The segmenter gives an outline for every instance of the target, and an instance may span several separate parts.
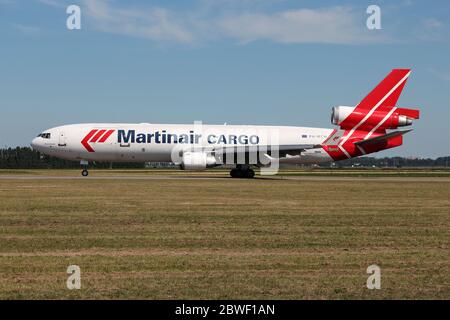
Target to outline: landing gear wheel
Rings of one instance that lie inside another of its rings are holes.
[[[87,174],[89,174],[87,169],[83,169],[81,173],[83,177],[84,176],[85,177],[89,175]]]
[[[230,176],[233,178],[254,178],[255,174],[254,170],[250,169],[245,170],[239,169],[232,169],[230,172]]]

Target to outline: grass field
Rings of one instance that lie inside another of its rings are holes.
[[[198,174],[159,171],[93,171],[88,179],[70,179],[79,176],[78,170],[0,171],[0,299],[116,298],[173,299],[179,298],[196,299],[218,298],[229,299],[334,299],[427,298],[450,299],[450,180],[444,170],[443,177],[422,178],[380,179],[376,173],[373,179],[358,179],[366,174],[346,172],[355,179],[302,179],[303,172],[284,173],[296,179],[265,179],[243,180],[226,178],[226,171]],[[381,267],[382,290],[368,290],[366,268],[374,263]],[[67,267],[73,264],[81,267],[81,290],[66,289]],[[159,179],[157,175],[179,175],[185,178]],[[155,175],[154,179],[133,179],[133,175],[145,176]],[[16,175],[27,177],[39,176],[39,179],[15,179]],[[46,175],[67,177],[67,179],[45,179]],[[315,176],[309,170],[306,175]],[[95,179],[107,176],[111,179]]]
[[[283,177],[298,176],[311,176],[315,177],[319,176],[328,177],[445,177],[450,178],[450,169],[439,168],[439,169],[426,168],[422,169],[411,169],[379,168],[375,169],[361,168],[330,169],[322,168],[295,169],[284,168],[280,170],[279,176]],[[110,176],[153,176],[158,175],[186,177],[187,176],[208,176],[206,177],[214,176],[229,177],[229,169],[213,169],[206,172],[187,172],[174,168],[170,169],[153,169],[149,170],[145,169],[116,169],[112,170],[106,169],[99,169],[91,170],[97,177]],[[66,176],[70,177],[79,176],[80,170],[53,170],[41,169],[37,170],[15,169],[0,169],[0,176],[11,175],[38,176]]]

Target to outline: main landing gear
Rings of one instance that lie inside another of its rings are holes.
[[[80,165],[81,165],[83,169],[81,173],[81,175],[85,177],[88,176],[89,172],[88,171],[88,161],[82,160],[80,161]]]
[[[254,170],[252,170],[249,166],[243,165],[237,165],[236,168],[232,169],[230,172],[230,176],[233,178],[254,178],[255,174]]]

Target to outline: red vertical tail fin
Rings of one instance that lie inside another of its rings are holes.
[[[332,123],[339,125],[341,130],[335,130],[323,144],[324,149],[328,152],[333,159],[338,160],[354,157],[382,150],[399,146],[402,144],[402,136],[406,131],[402,131],[386,134],[387,130],[411,125],[414,119],[419,119],[419,110],[396,107],[397,102],[411,72],[410,69],[394,69],[355,107],[333,107]]]
[[[388,114],[395,106],[411,72],[410,69],[393,69],[362,101],[358,104],[350,115],[339,124],[343,128],[350,128],[357,129],[375,112],[379,115]]]

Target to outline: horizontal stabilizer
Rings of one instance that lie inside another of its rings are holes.
[[[372,145],[387,141],[392,138],[403,135],[413,130],[411,129],[408,130],[398,131],[393,132],[383,135],[368,139],[355,142],[353,143],[359,147],[363,147],[368,145]]]
[[[419,119],[420,115],[420,111],[417,109],[401,108],[397,108],[397,112],[401,115],[403,115],[413,119]]]

